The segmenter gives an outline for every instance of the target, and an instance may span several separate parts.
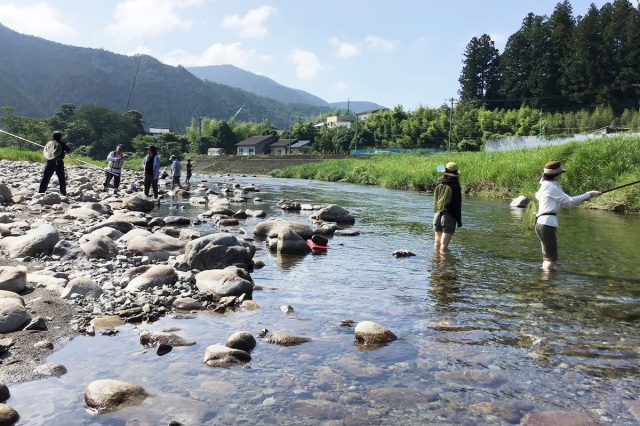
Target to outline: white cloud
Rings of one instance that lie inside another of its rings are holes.
[[[238,15],[232,15],[224,17],[222,24],[223,28],[235,29],[239,29],[239,36],[245,38],[262,38],[267,33],[267,29],[264,25],[265,21],[272,15],[276,13],[276,9],[270,6],[264,6],[250,10],[243,18]]]
[[[315,80],[316,76],[323,68],[317,56],[312,52],[299,49],[294,49],[288,59],[296,65],[296,74],[299,79],[304,80]]]
[[[243,50],[241,42],[224,45],[219,42],[211,46],[200,55],[194,55],[182,50],[175,50],[166,55],[162,58],[162,62],[170,65],[197,66],[215,65],[230,64],[245,69],[256,59],[267,61],[271,58],[263,55],[259,55],[255,49]]]
[[[111,37],[128,40],[149,36],[155,36],[171,32],[177,29],[186,30],[192,26],[192,21],[180,17],[179,10],[186,7],[200,4],[203,0],[125,0],[115,6],[115,21],[106,26],[105,33]]]
[[[346,83],[342,82],[338,82],[332,86],[331,87],[332,92],[333,91],[342,93],[347,91],[349,87]]]
[[[356,43],[349,43],[340,41],[338,38],[330,38],[329,40],[332,45],[337,46],[338,50],[335,56],[342,58],[348,58],[357,56],[360,52],[360,46]]]
[[[37,36],[51,40],[58,40],[72,37],[76,35],[76,31],[71,27],[63,23],[61,13],[43,2],[32,5],[24,6],[11,3],[0,5],[0,21],[4,25],[18,32]]]
[[[399,42],[391,40],[386,39],[382,37],[369,35],[365,38],[365,42],[370,49],[373,50],[389,52],[395,50],[395,49]]]

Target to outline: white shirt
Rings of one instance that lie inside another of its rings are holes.
[[[564,193],[560,185],[554,181],[542,180],[540,189],[536,192],[535,196],[539,203],[537,214],[537,219],[536,223],[556,227],[558,226],[558,221],[556,215],[539,215],[543,213],[556,213],[561,208],[571,208],[590,198],[589,192],[573,197],[569,196],[568,194]]]

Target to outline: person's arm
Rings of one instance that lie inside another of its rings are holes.
[[[115,152],[116,151],[112,151],[108,154],[107,159],[107,161],[115,161],[119,160],[119,158]]]
[[[550,191],[550,197],[554,199],[559,202],[562,208],[572,208],[576,206],[590,198],[591,198],[591,194],[589,192],[579,195],[573,197],[563,192],[561,188],[555,185]]]
[[[61,146],[63,151],[66,153],[71,153],[72,151],[72,150],[67,144],[63,142],[59,142]]]

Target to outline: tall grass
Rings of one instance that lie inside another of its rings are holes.
[[[640,137],[619,137],[508,152],[470,152],[422,155],[416,154],[382,154],[367,158],[349,158],[289,167],[272,172],[272,176],[347,182],[385,187],[395,189],[418,190],[433,190],[438,177],[435,166],[455,160],[461,171],[461,182],[465,192],[496,197],[532,196],[537,191],[543,166],[549,160],[559,160],[568,171],[561,182],[566,193],[577,194],[594,189],[602,190],[640,179]],[[592,202],[606,208],[614,208],[640,212],[640,184],[614,191]]]

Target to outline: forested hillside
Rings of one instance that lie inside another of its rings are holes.
[[[228,120],[244,105],[236,118],[240,120],[262,121],[265,115],[276,125],[282,128],[288,125],[290,115],[310,116],[320,113],[320,108],[307,105],[286,104],[216,83],[205,83],[182,67],[168,66],[149,56],[127,56],[115,54],[104,50],[74,47],[52,42],[36,37],[20,34],[0,25],[0,107],[11,106],[16,114],[31,117],[44,117],[53,115],[61,105],[69,103],[79,107],[85,105],[102,105],[120,112],[127,110],[138,110],[143,116],[145,126],[168,128],[177,133],[183,133],[186,126],[198,115]]]

